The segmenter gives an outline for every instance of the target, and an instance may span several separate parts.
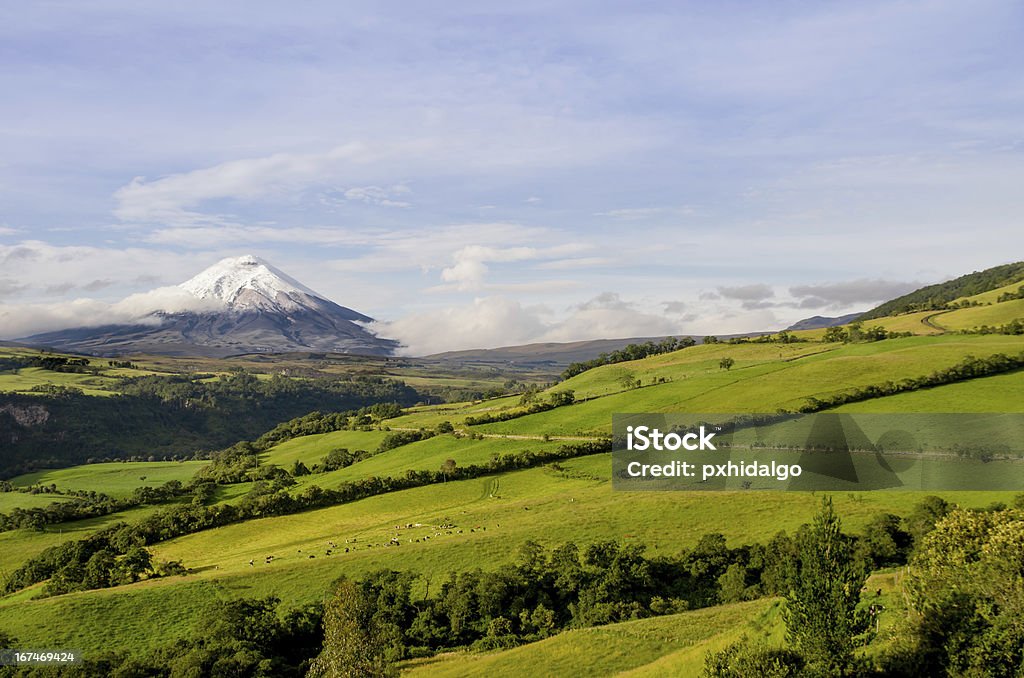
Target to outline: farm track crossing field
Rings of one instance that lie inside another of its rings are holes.
[[[966,330],[978,328],[983,325],[996,326],[1008,323],[1015,319],[1024,318],[1024,299],[1017,299],[991,305],[965,308],[941,313],[933,317],[933,322],[940,327],[950,330]]]
[[[936,315],[937,311],[921,311],[889,317],[868,320],[864,322],[864,327],[881,327],[891,332],[911,332],[917,335],[933,335],[942,333],[942,329],[925,323],[926,319]]]

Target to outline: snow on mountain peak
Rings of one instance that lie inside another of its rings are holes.
[[[219,300],[232,310],[266,310],[289,311],[308,307],[311,297],[323,301],[323,297],[273,266],[266,261],[254,255],[245,255],[221,260],[179,286],[201,300]]]

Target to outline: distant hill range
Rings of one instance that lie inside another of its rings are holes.
[[[528,344],[487,349],[475,349],[446,352],[425,356],[416,360],[456,367],[512,366],[537,369],[554,368],[560,370],[572,363],[590,360],[602,354],[620,350],[631,344],[657,343],[670,337],[668,336],[592,340],[558,343],[553,342]],[[724,341],[736,337],[753,337],[771,333],[765,331],[744,334],[718,335],[718,339]],[[703,337],[692,336],[697,343],[702,343]],[[687,335],[674,335],[679,339]]]
[[[248,353],[273,353],[310,350],[389,356],[398,346],[397,342],[377,337],[363,326],[373,318],[337,304],[316,293],[260,258],[249,255],[224,259],[177,287],[194,298],[196,308],[215,309],[180,312],[156,311],[136,324],[76,328],[39,334],[17,340],[21,343],[63,351],[108,356],[142,353],[219,357]]]
[[[815,316],[801,320],[787,327],[786,330],[792,331],[799,330],[811,330],[843,325],[854,321],[864,314],[861,313],[854,313],[836,317]]]

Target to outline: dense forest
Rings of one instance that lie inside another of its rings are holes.
[[[315,410],[342,411],[385,402],[411,406],[422,399],[416,390],[400,382],[383,378],[361,376],[338,380],[319,379],[301,380],[275,376],[267,380],[241,372],[211,380],[202,380],[186,376],[147,376],[124,379],[118,386],[119,395],[108,397],[85,396],[75,388],[53,387],[49,392],[30,395],[0,393],[0,438],[5,452],[0,461],[0,479],[37,469],[67,466],[87,462],[135,458],[156,460],[193,457],[202,451],[222,448],[238,440],[254,438],[279,423]]]

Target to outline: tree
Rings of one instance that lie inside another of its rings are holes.
[[[908,618],[911,646],[901,661],[905,674],[1016,677],[1024,663],[1024,562],[1020,559],[1024,548],[1024,511],[1016,508],[997,511],[975,511],[955,510],[940,520],[923,538],[906,571],[905,585],[913,615]]]
[[[575,401],[575,391],[570,389],[559,391],[554,391],[549,394],[550,402],[553,407],[559,407],[573,404]]]
[[[374,611],[371,602],[362,593],[357,585],[345,577],[335,584],[330,600],[326,604],[324,618],[324,641],[322,650],[312,664],[308,676],[312,678],[375,678],[395,675],[394,671],[384,659],[383,648],[367,627]]]
[[[298,477],[305,476],[310,474],[309,468],[300,460],[296,460],[293,465],[291,472],[291,476]]]
[[[872,518],[866,526],[861,536],[859,550],[873,567],[881,567],[905,564],[909,553],[912,541],[912,536],[901,528],[901,519],[894,514],[882,513]]]
[[[846,330],[840,326],[834,326],[826,329],[824,335],[823,340],[826,342],[845,342],[848,340],[849,336]]]
[[[857,342],[862,340],[863,336],[863,322],[859,321],[854,321],[848,325],[847,337],[846,342]]]
[[[638,379],[636,379],[632,373],[628,372],[619,377],[618,381],[624,389],[632,389],[639,386],[640,383]]]
[[[127,553],[121,558],[120,565],[123,575],[124,580],[128,582],[134,582],[138,580],[151,569],[152,563],[151,555],[145,548],[135,545],[128,549]]]
[[[747,595],[746,577],[747,573],[746,567],[740,563],[732,563],[727,569],[725,573],[718,578],[721,602],[726,603],[740,602],[746,599]]]
[[[716,653],[710,653],[706,656],[703,675],[707,678],[747,678],[754,676],[761,678],[795,678],[802,675],[805,662],[799,654],[790,650],[769,647],[765,645],[752,644],[745,638]]]
[[[803,655],[810,665],[829,675],[843,675],[851,668],[856,637],[867,630],[868,618],[857,610],[861,590],[868,575],[855,556],[853,540],[841,532],[841,522],[836,514],[830,497],[823,497],[821,508],[809,529],[802,535],[795,579],[788,596],[785,614],[789,640]]]
[[[719,365],[720,369],[724,369],[728,371],[734,366],[735,362],[733,358],[729,357],[725,357],[720,360]]]
[[[437,426],[436,430],[438,434],[442,434],[451,433],[454,431],[454,427],[452,423],[446,420],[442,422]]]
[[[440,470],[444,474],[445,480],[450,476],[456,472],[457,466],[457,462],[453,459],[450,458],[445,460],[441,466]]]

